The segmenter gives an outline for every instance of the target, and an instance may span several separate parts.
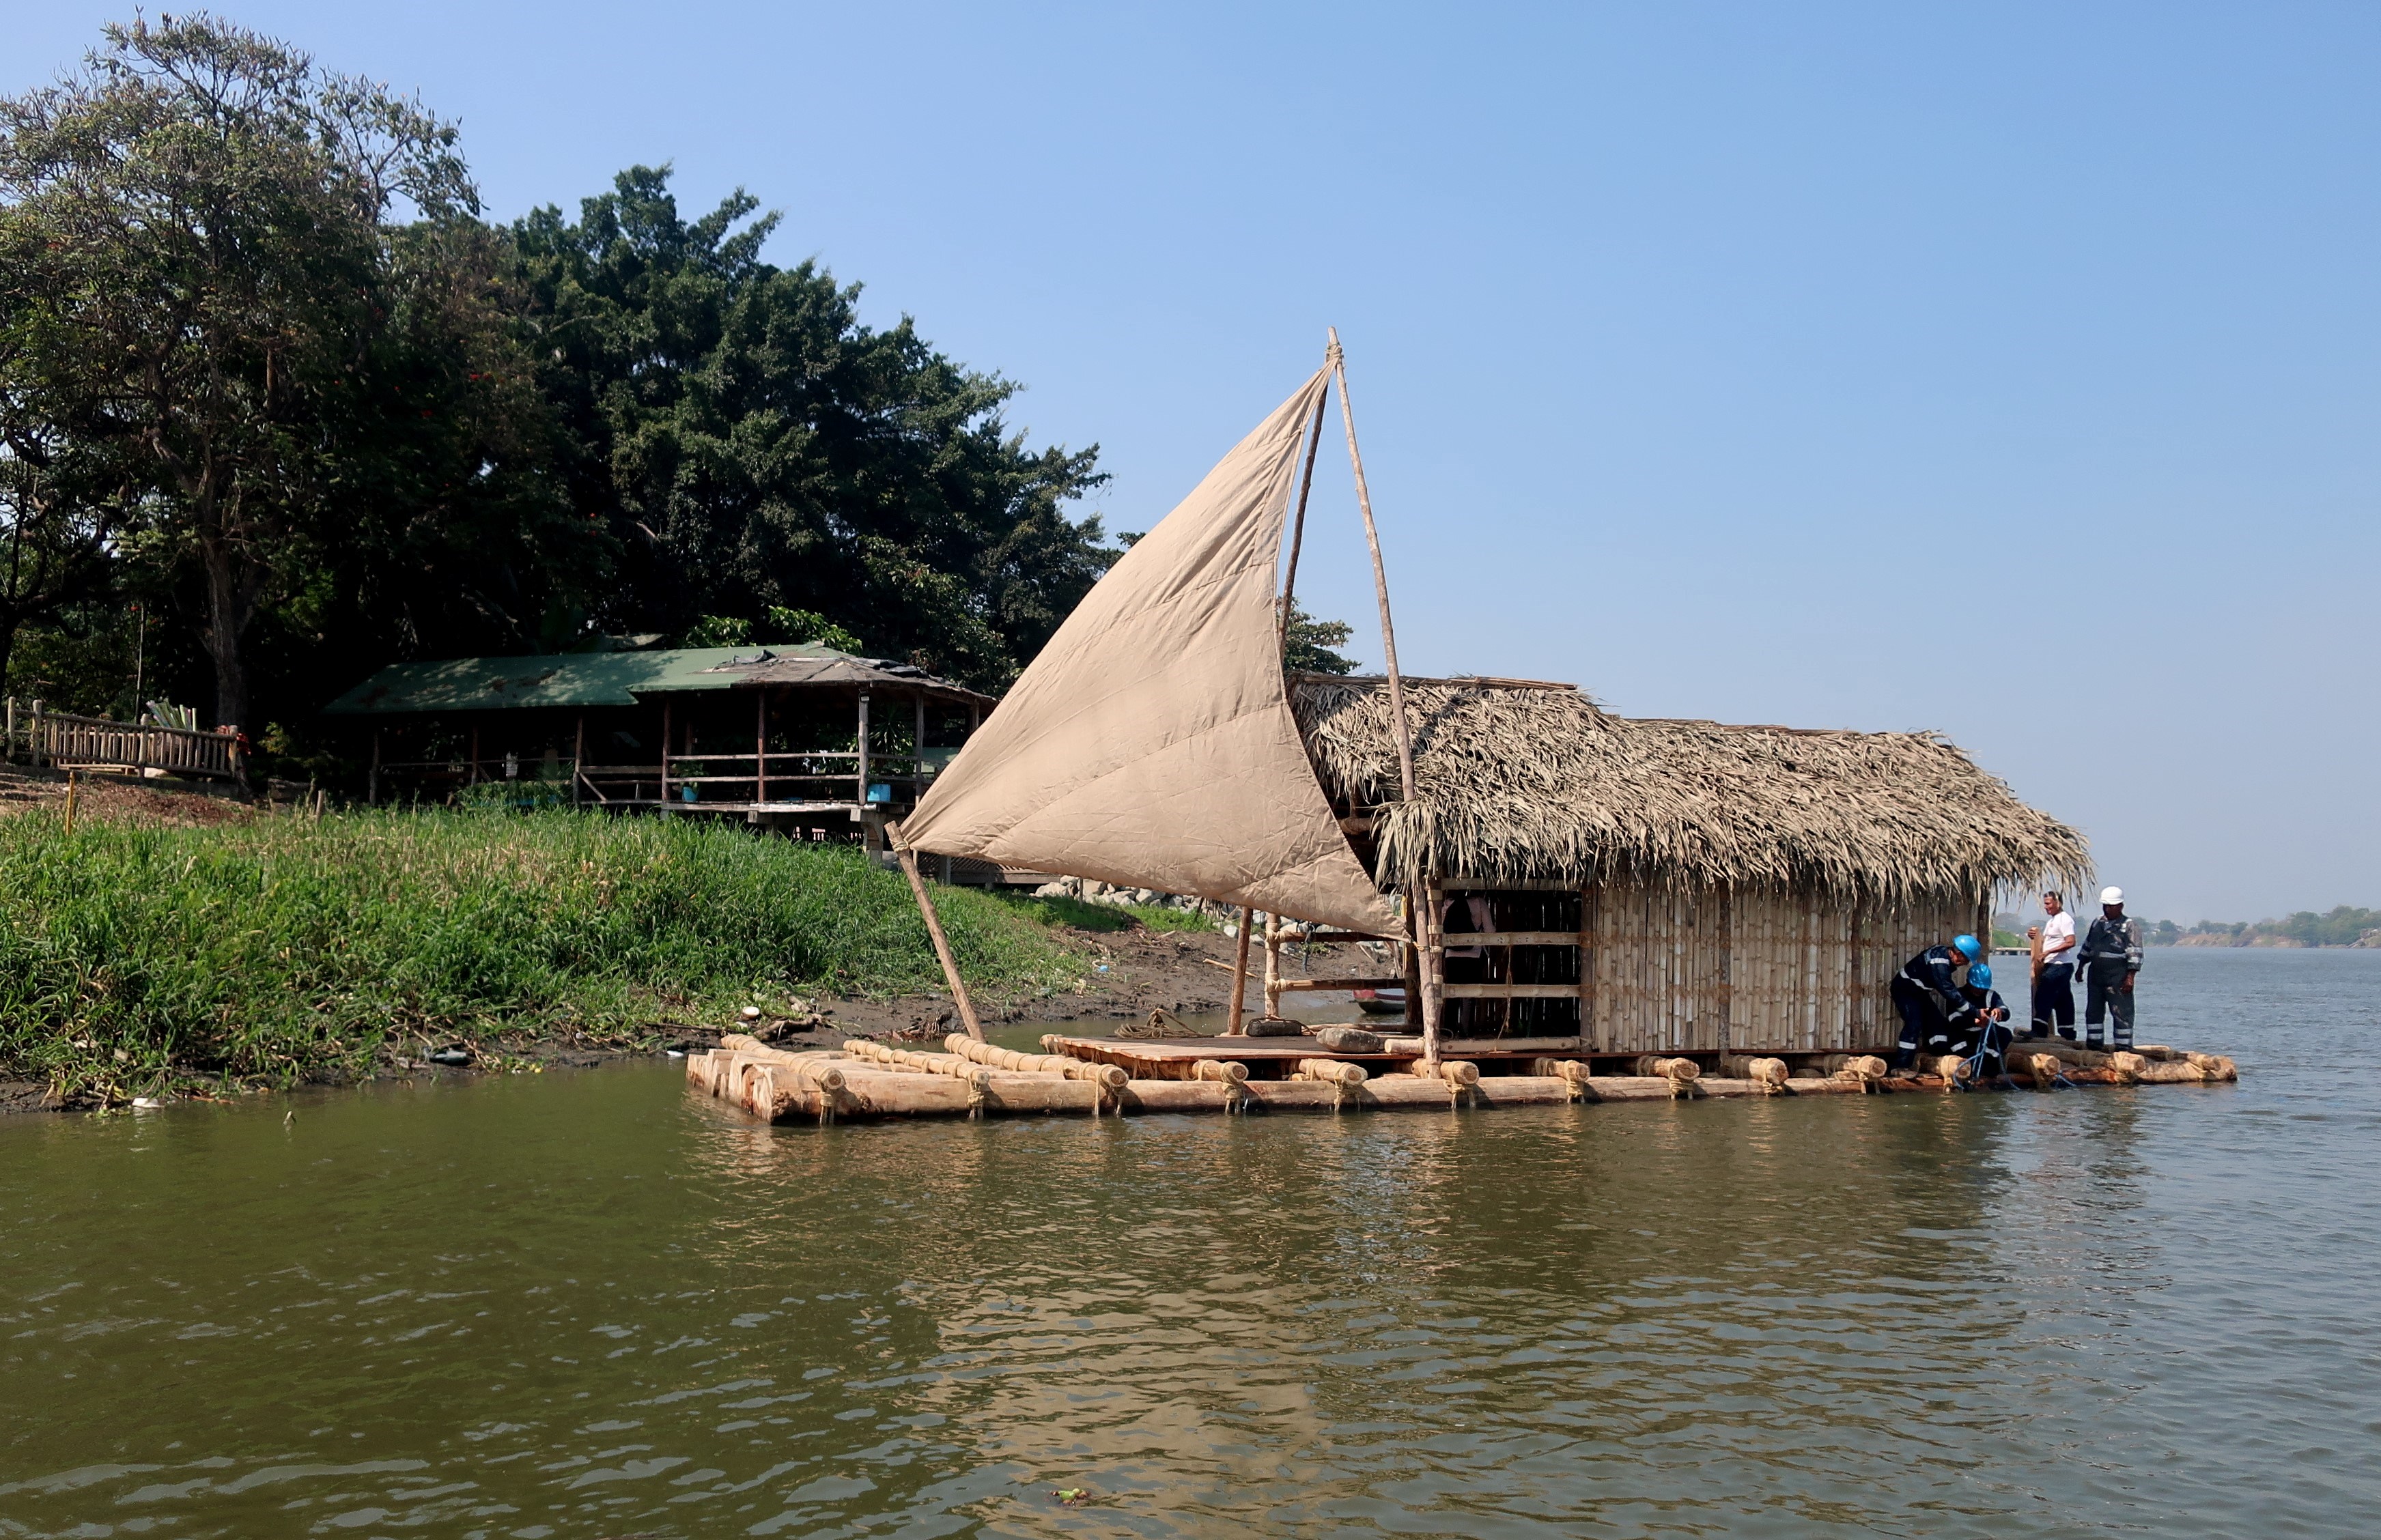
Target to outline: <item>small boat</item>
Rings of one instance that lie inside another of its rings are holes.
[[[1403,988],[1359,988],[1351,992],[1360,1010],[1368,1014],[1403,1017],[1407,1012],[1407,997]]]

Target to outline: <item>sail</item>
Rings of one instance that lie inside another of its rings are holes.
[[[1312,768],[1287,697],[1276,624],[1275,572],[1303,431],[1324,397],[1328,372],[1319,372],[1214,467],[1202,483],[1100,580],[924,796],[896,836],[907,848],[1202,897],[1374,934],[1394,934],[1399,922],[1349,846]]]

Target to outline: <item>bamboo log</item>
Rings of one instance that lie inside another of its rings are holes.
[[[1844,1095],[1866,1094],[1870,1087],[1870,1082],[1846,1075],[1823,1077],[1790,1077],[1784,1083],[1787,1093],[1801,1096],[1839,1094]]]
[[[1246,1064],[1231,1061],[1201,1060],[1196,1061],[1192,1075],[1193,1080],[1242,1084],[1249,1080],[1249,1071]]]
[[[1720,1097],[1753,1097],[1776,1096],[1782,1093],[1784,1085],[1783,1080],[1776,1084],[1734,1076],[1705,1076],[1694,1083],[1695,1095]]]
[[[1568,1102],[1575,1098],[1572,1082],[1561,1076],[1500,1076],[1485,1077],[1463,1088],[1469,1091],[1475,1102],[1492,1107]]]
[[[1692,1060],[1679,1057],[1647,1054],[1639,1056],[1636,1066],[1638,1075],[1662,1077],[1683,1082],[1693,1082],[1701,1076],[1701,1067]]]
[[[1973,1073],[1969,1059],[1957,1054],[1920,1055],[1919,1066],[1929,1076],[1941,1078],[1945,1091],[1955,1089],[1972,1078]]]
[[[1669,1100],[1691,1095],[1692,1083],[1679,1081],[1667,1076],[1605,1076],[1590,1075],[1581,1082],[1586,1093],[1582,1099],[1604,1101]]]
[[[2054,1055],[2044,1053],[2012,1055],[2012,1061],[2021,1061],[2034,1089],[2054,1090],[2065,1069],[2060,1061]]]
[[[1718,1073],[1723,1075],[1744,1079],[1782,1091],[1789,1077],[1788,1066],[1782,1059],[1726,1054],[1719,1061]]]
[[[2143,1072],[2149,1068],[2149,1061],[2133,1052],[2119,1051],[2108,1054],[2105,1067],[2122,1077],[2124,1084],[2137,1083]]]
[[[2142,1084],[2205,1084],[2209,1078],[2207,1072],[2199,1066],[2186,1061],[2146,1062],[2134,1073],[2136,1082]]]
[[[1302,1080],[1252,1081],[1239,1088],[1248,1107],[1267,1110],[1335,1110],[1341,1104],[1343,1094],[1339,1086],[1317,1081]]]
[[[1222,1112],[1230,1110],[1237,1099],[1239,1086],[1215,1082],[1156,1080],[1129,1080],[1117,1099],[1120,1110],[1129,1114],[1174,1112]]]
[[[1368,1078],[1366,1071],[1361,1066],[1336,1060],[1307,1058],[1295,1061],[1290,1078],[1323,1082],[1347,1088],[1362,1085]]]
[[[980,1109],[983,1090],[976,1083],[953,1076],[921,1073],[875,1073],[849,1077],[844,1090],[836,1097],[836,1113],[844,1116],[965,1116]]]
[[[946,1046],[950,1053],[988,1067],[1018,1073],[1054,1074],[1068,1079],[1096,1083],[1114,1091],[1130,1077],[1121,1067],[1059,1054],[1027,1054],[972,1039],[955,1032],[946,1037]]]
[[[1434,1066],[1428,1060],[1412,1060],[1403,1064],[1401,1073],[1424,1079],[1438,1078],[1462,1089],[1479,1085],[1482,1077],[1477,1063],[1466,1061],[1441,1061]]]
[[[2190,1055],[2190,1061],[2205,1071],[2211,1082],[2237,1082],[2239,1075],[2237,1063],[2229,1056],[2193,1053]]]
[[[1374,1110],[1412,1109],[1450,1110],[1455,1106],[1458,1088],[1444,1080],[1430,1080],[1410,1075],[1392,1075],[1360,1083],[1341,1083],[1338,1087],[1341,1108]]]

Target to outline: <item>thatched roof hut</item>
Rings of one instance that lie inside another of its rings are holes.
[[[1312,757],[1327,790],[1355,811],[1377,808],[1373,830],[1382,879],[1402,885],[1456,873],[1483,879],[1558,879],[1577,887],[1616,879],[1832,894],[1855,903],[1899,904],[2056,879],[2080,888],[2090,880],[2088,847],[2078,831],[2023,803],[1947,739],[1929,733],[1870,733],[1616,717],[1572,686],[1486,679],[1407,680],[1419,802],[1399,803],[1397,743],[1381,680],[1303,675],[1291,695]]]

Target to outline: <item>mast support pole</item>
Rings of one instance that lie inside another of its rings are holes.
[[[1254,912],[1252,906],[1243,906],[1238,928],[1233,991],[1229,1004],[1226,1036],[1237,1037],[1244,1034],[1245,996],[1251,945],[1251,928]]]
[[[898,824],[892,826],[893,843],[899,863],[917,903],[966,1033],[972,1040],[983,1041],[984,1036],[929,892],[921,875],[914,851],[899,837]]]
[[[1417,797],[1412,749],[1412,734],[1397,654],[1386,571],[1358,443],[1342,350],[1335,327],[1329,331],[1327,356],[1337,387],[1358,501],[1372,561],[1382,630],[1386,679],[1397,732],[1402,799],[1410,805]],[[1444,953],[1429,944],[1435,916],[1428,908],[1432,896],[1428,880],[1417,883],[1409,898],[1420,921],[1422,1029],[1423,1064],[1435,1067],[1439,1058],[1439,1025]]]

